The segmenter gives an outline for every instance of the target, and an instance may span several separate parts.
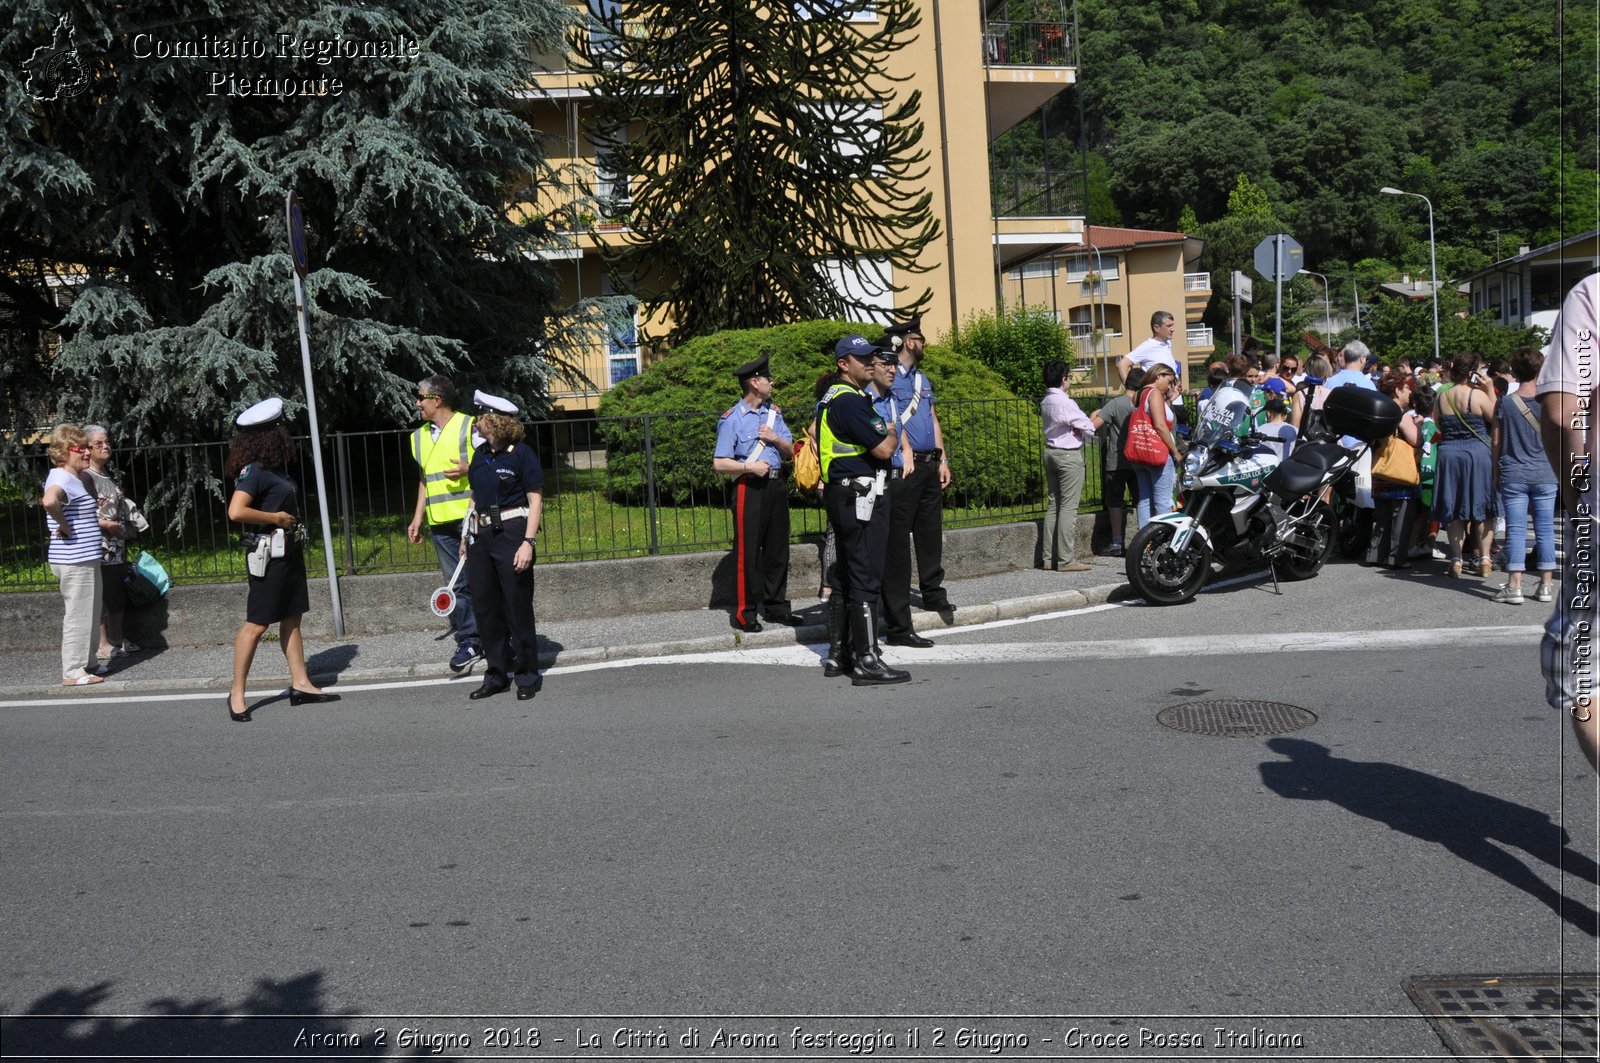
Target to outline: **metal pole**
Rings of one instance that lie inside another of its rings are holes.
[[[1283,234],[1275,234],[1273,238],[1274,242],[1275,331],[1274,352],[1281,356],[1282,294],[1282,250],[1281,243]]]
[[[1330,347],[1332,342],[1331,317],[1331,292],[1329,286],[1329,278],[1325,275],[1302,268],[1299,272],[1316,277],[1321,280],[1324,286],[1325,320],[1326,339]]]
[[[1430,238],[1430,266],[1432,285],[1434,352],[1435,365],[1439,363],[1440,353],[1438,309],[1438,283],[1437,274],[1433,209],[1430,200],[1425,196],[1419,195],[1427,205],[1428,211]]]
[[[294,272],[294,284],[307,409],[309,421],[323,543],[336,637],[345,637],[345,626],[337,572],[335,566],[332,532],[320,440],[321,441],[308,340],[308,320],[302,283],[299,274]]]
[[[338,475],[336,481],[339,485],[340,517],[345,556],[345,573],[355,575],[355,566],[353,542],[353,487],[351,482],[348,439],[344,433],[334,433],[335,457]]]
[[[660,553],[658,521],[658,504],[653,463],[653,448],[651,430],[651,416],[647,413],[644,417],[645,472],[647,499],[647,517],[649,528],[649,553],[654,556]]]
[[[1359,291],[1356,279],[1353,275],[1352,280],[1353,300],[1355,312],[1355,324],[1358,331],[1361,327],[1359,297]]]
[[[1091,294],[1099,294],[1100,324],[1099,328],[1100,340],[1104,341],[1105,331],[1104,292],[1105,280],[1103,272],[1103,261],[1098,247],[1090,242],[1089,247],[1094,252],[1096,263],[1096,273],[1100,279],[1096,286],[1097,292]],[[1105,343],[1105,351],[1095,351],[1096,355],[1102,361],[1105,396],[1111,396],[1110,375],[1109,344]],[[1095,335],[1091,335],[1091,348],[1096,345]]]
[[[1432,288],[1434,347],[1434,356],[1437,363],[1440,355],[1440,348],[1438,318],[1438,285],[1436,259],[1436,248],[1433,209],[1430,199],[1426,195],[1406,191],[1390,186],[1386,186],[1380,189],[1381,194],[1410,196],[1423,199],[1428,210],[1430,241],[1430,269]]]
[[[1242,339],[1240,319],[1242,312],[1242,301],[1239,290],[1238,281],[1238,275],[1239,271],[1235,270],[1233,280],[1232,353],[1239,354],[1242,347]]]

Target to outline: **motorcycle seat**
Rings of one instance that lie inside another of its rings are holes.
[[[1317,487],[1332,464],[1334,457],[1323,449],[1328,446],[1342,454],[1343,450],[1335,445],[1324,444],[1303,448],[1297,448],[1269,474],[1264,483],[1265,490],[1286,500],[1294,500]]]

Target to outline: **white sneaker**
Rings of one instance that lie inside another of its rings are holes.
[[[1537,590],[1534,597],[1535,601],[1542,603],[1549,603],[1553,601],[1553,587],[1549,584],[1541,584]]]
[[[1525,599],[1520,588],[1511,588],[1509,584],[1501,587],[1492,600],[1496,603],[1516,605],[1524,604]]]

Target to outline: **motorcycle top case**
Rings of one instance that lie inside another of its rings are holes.
[[[1355,437],[1365,443],[1372,444],[1393,434],[1399,424],[1403,414],[1401,407],[1393,400],[1380,392],[1351,385],[1336,388],[1329,392],[1322,411],[1326,424],[1336,433]]]

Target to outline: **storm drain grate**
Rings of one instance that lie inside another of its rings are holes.
[[[1405,983],[1405,991],[1432,1025],[1450,1051],[1460,1057],[1503,1058],[1595,1059],[1600,1046],[1596,1023],[1600,981],[1594,974],[1419,977]]]
[[[1168,707],[1158,712],[1158,722],[1165,727],[1194,734],[1243,738],[1276,735],[1300,730],[1316,722],[1316,714],[1296,706],[1277,702],[1223,699],[1190,702]]]

